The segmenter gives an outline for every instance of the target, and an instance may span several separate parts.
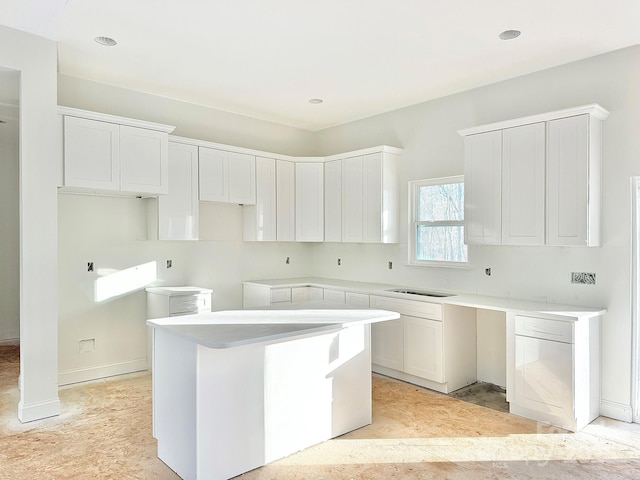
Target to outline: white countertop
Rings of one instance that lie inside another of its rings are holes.
[[[478,295],[461,293],[435,289],[436,292],[452,295],[445,297],[432,297],[391,292],[392,289],[411,289],[411,287],[395,285],[360,282],[314,277],[301,277],[297,278],[258,280],[243,281],[243,284],[249,284],[267,286],[271,288],[309,286],[349,291],[359,293],[448,305],[454,305],[493,310],[526,315],[541,315],[545,317],[566,321],[575,321],[604,314],[606,309],[538,302],[509,298]]]
[[[192,286],[160,286],[156,287],[147,287],[145,291],[149,292],[169,296],[178,296],[189,295],[206,294],[211,293],[214,291],[207,288]]]
[[[295,309],[278,309],[223,311],[200,313],[192,315],[148,320],[146,325],[164,329],[209,348],[230,348],[252,344],[278,341],[302,335],[322,333],[351,326],[374,323],[399,318],[398,313],[381,310],[359,310],[325,302],[310,302],[304,305],[296,304]]]

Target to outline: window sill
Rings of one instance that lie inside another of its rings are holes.
[[[466,270],[470,270],[474,267],[468,262],[463,263],[461,262],[449,262],[427,261],[423,261],[419,262],[409,262],[404,265],[411,267],[421,267],[444,268],[448,268]]]

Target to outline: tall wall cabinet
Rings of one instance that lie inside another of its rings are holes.
[[[465,239],[467,244],[517,245],[600,246],[601,122],[608,117],[609,112],[598,104],[572,108],[458,131],[465,139]]]

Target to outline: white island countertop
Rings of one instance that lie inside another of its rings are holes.
[[[209,348],[221,349],[274,341],[339,329],[351,326],[374,323],[399,318],[398,313],[382,310],[360,310],[326,302],[308,302],[303,309],[288,309],[242,310],[209,312],[180,317],[171,317],[148,320],[147,324],[155,328],[160,328]]]

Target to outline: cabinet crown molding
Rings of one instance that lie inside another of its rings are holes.
[[[458,134],[462,136],[467,136],[490,131],[499,130],[535,123],[542,122],[579,115],[588,114],[600,120],[606,119],[609,115],[609,111],[597,103],[596,103],[539,114],[503,121],[458,130]]]
[[[169,133],[173,132],[176,127],[171,125],[167,125],[135,119],[96,112],[69,107],[63,106],[58,106],[57,111],[61,115],[77,117],[128,126]]]

